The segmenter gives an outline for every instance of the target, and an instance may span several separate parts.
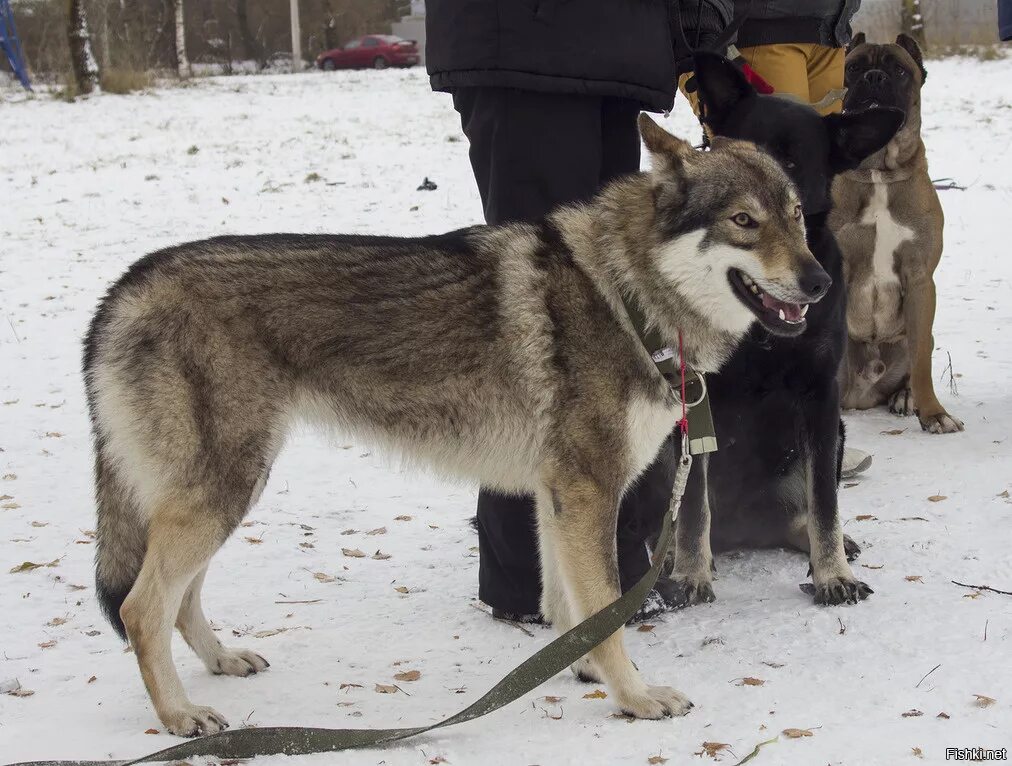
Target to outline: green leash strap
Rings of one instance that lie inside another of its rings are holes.
[[[136,764],[175,761],[196,756],[211,756],[223,759],[244,759],[256,756],[283,754],[292,756],[377,746],[407,739],[426,732],[479,718],[495,711],[520,698],[570,666],[627,623],[638,610],[657,580],[672,534],[672,524],[684,493],[692,460],[687,448],[687,439],[683,437],[682,455],[677,468],[669,513],[665,515],[651,567],[633,587],[618,599],[550,643],[511,671],[481,698],[456,714],[431,725],[396,729],[342,729],[287,727],[249,728],[223,732],[187,741],[133,760],[110,760],[98,761],[56,760],[23,762],[7,766],[132,766]]]

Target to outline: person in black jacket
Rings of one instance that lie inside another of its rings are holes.
[[[667,0],[508,0],[428,0],[426,7],[426,64],[433,90],[450,92],[470,145],[469,153],[487,224],[538,220],[556,206],[589,198],[613,178],[640,170],[640,143],[635,121],[640,110],[667,111],[673,104],[677,76]],[[504,495],[483,487],[478,495],[476,524],[479,537],[479,597],[501,619],[539,621],[540,581],[533,498]],[[623,591],[634,585],[650,566],[647,539],[655,535],[669,506],[673,477],[673,445],[668,444],[623,500],[617,531],[620,575]],[[707,39],[730,20],[730,0],[705,21]],[[667,607],[663,598],[653,592],[637,616],[643,620]]]

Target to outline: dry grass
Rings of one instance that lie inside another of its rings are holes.
[[[154,82],[154,78],[150,72],[137,70],[112,68],[101,71],[101,87],[104,92],[115,94],[125,94],[150,88]]]

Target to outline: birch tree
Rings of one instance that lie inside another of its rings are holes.
[[[69,0],[68,37],[72,66],[77,86],[78,92],[82,94],[91,93],[100,89],[99,78],[99,68],[92,50],[84,4],[84,0]]]
[[[912,37],[923,50],[925,45],[924,22],[921,7],[921,0],[901,0],[902,5],[901,16],[901,25],[902,31]]]
[[[184,0],[174,0],[175,22],[175,45],[177,68],[177,73],[180,79],[188,79],[191,75],[191,70],[186,50],[184,6]]]

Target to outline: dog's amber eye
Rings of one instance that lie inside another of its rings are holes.
[[[800,220],[802,216],[802,206],[799,204],[794,207],[793,215],[795,220]]]
[[[744,212],[740,212],[732,217],[732,221],[741,227],[752,228],[757,226],[756,221],[748,214]]]

